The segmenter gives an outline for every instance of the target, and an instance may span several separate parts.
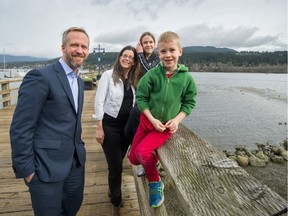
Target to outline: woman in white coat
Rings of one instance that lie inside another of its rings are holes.
[[[135,103],[135,88],[139,71],[138,61],[136,49],[131,46],[125,46],[120,52],[114,64],[113,69],[104,72],[99,81],[94,104],[95,113],[94,116],[96,120],[96,141],[101,144],[103,148],[108,165],[109,175],[108,173],[109,194],[113,207],[112,215],[119,215],[120,207],[124,205],[122,198],[121,186],[122,182],[122,163],[128,149],[130,143],[128,138],[124,135],[124,129],[129,116],[130,111]]]

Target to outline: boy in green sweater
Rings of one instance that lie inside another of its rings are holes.
[[[164,201],[164,197],[163,193],[164,185],[160,178],[156,166],[159,162],[155,150],[165,143],[178,128],[179,123],[187,116],[191,113],[196,104],[195,97],[197,92],[195,83],[187,68],[183,65],[178,64],[178,60],[182,53],[182,49],[179,36],[174,32],[169,31],[161,34],[158,40],[158,53],[161,63],[147,72],[141,79],[137,87],[136,99],[138,106],[141,111],[140,119],[140,123],[134,138],[130,152],[129,157],[130,162],[134,165],[138,165],[142,164],[149,182],[149,201],[151,208],[159,207]]]

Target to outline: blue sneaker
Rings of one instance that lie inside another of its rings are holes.
[[[150,207],[155,208],[156,208],[163,204],[164,200],[164,193],[163,195],[164,186],[163,182],[161,180],[158,182],[150,182],[149,185],[149,201]]]

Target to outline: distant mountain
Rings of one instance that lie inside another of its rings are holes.
[[[5,61],[6,63],[15,62],[29,62],[46,61],[50,59],[44,58],[40,58],[28,56],[19,56],[9,55],[5,55]],[[0,62],[3,63],[4,61],[4,56],[2,53],[0,56]]]
[[[194,53],[201,52],[218,53],[226,53],[233,52],[231,53],[236,53],[238,52],[232,49],[226,48],[217,48],[213,46],[188,46],[183,48],[184,49],[184,53]]]
[[[229,48],[219,48],[212,46],[188,46],[183,48],[185,54],[188,53],[197,53],[201,52],[214,53],[236,53],[238,52],[234,50]],[[20,63],[31,62],[50,61],[54,60],[56,59],[40,58],[28,56],[21,56],[7,55],[6,53],[5,58],[5,62],[8,63]],[[4,63],[4,59],[3,54],[0,54],[0,63]],[[105,56],[106,57],[110,56],[109,52],[107,52]],[[115,55],[114,55],[110,55],[113,56],[113,62],[116,57]],[[88,57],[91,58],[91,55]]]

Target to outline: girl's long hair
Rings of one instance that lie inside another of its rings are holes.
[[[128,74],[128,79],[125,86],[127,90],[132,86],[136,88],[138,81],[139,77],[140,69],[138,62],[137,52],[135,48],[132,46],[128,45],[123,48],[118,55],[113,67],[113,72],[112,76],[114,83],[115,84],[120,82],[120,78],[124,83],[125,80],[124,75],[125,73],[123,68],[120,63],[120,59],[124,51],[129,50],[131,50],[134,54],[134,66],[133,64]]]

